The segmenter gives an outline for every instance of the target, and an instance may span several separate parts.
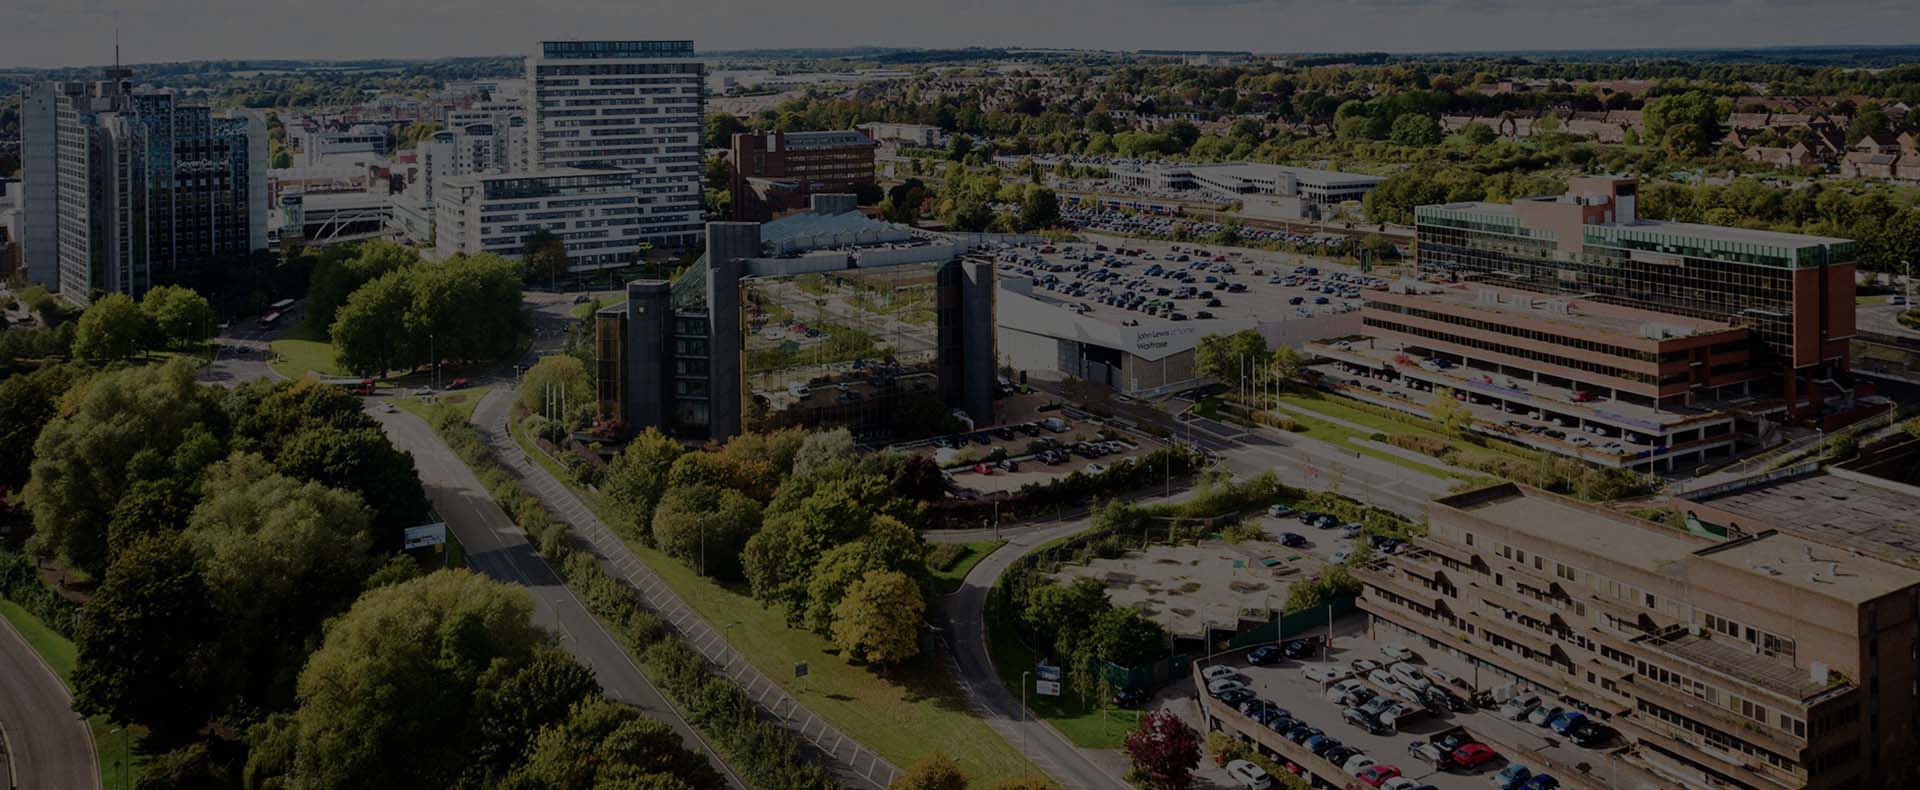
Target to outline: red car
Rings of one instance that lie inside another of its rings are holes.
[[[456,377],[448,384],[447,389],[452,390],[462,389],[470,385],[469,379],[462,377]]]
[[[1485,744],[1476,742],[1470,742],[1457,747],[1451,752],[1450,758],[1454,765],[1467,769],[1473,769],[1495,758],[1497,754],[1493,749]]]
[[[1392,765],[1382,764],[1375,764],[1360,771],[1356,776],[1359,780],[1373,787],[1379,787],[1389,780],[1401,775],[1401,770]]]
[[[973,470],[977,473],[985,475],[991,475],[993,472],[993,466],[990,464],[982,462],[974,465]]]

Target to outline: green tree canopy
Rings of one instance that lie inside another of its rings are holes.
[[[141,309],[168,344],[177,348],[214,337],[214,313],[208,301],[194,290],[175,285],[153,287],[141,300]]]
[[[898,663],[919,653],[918,639],[925,603],[920,586],[905,574],[898,571],[877,571],[869,573],[851,586],[834,610],[832,640],[854,659],[879,664]]]
[[[545,727],[532,741],[526,759],[502,785],[504,790],[571,790],[575,788],[645,788],[659,790],[719,790],[727,784],[706,758],[683,747],[677,733],[661,722],[645,717],[632,708],[602,699],[589,699],[576,704],[565,720]]]
[[[114,292],[105,296],[87,307],[81,315],[74,337],[73,353],[76,358],[96,362],[101,362],[127,359],[144,349],[153,332],[151,321],[129,295]]]

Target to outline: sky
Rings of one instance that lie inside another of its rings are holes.
[[[1560,0],[680,0],[68,0],[0,0],[0,65],[50,67],[111,63],[116,12],[125,63],[268,58],[314,59],[411,58],[525,53],[541,38],[693,39],[700,50],[874,45],[905,47],[1019,46],[1107,49],[1209,49],[1262,52],[1343,51],[1415,52],[1536,49],[1689,48],[1920,43],[1920,3],[1913,0],[1611,0],[1573,4]]]

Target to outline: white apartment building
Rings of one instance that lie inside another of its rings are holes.
[[[704,106],[703,65],[695,56],[692,41],[545,41],[528,58],[529,165],[538,173],[559,168],[617,168],[633,174],[629,186],[638,196],[640,238],[659,246],[685,246],[698,243],[702,232],[704,204],[702,187]]]
[[[434,257],[488,252],[510,257],[521,255],[526,236],[544,229],[564,240],[571,270],[588,270],[629,264],[639,256],[645,236],[645,196],[633,186],[634,174],[616,169],[559,168],[527,173],[460,175],[439,180],[434,196]]]

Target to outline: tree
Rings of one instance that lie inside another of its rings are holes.
[[[833,642],[856,660],[881,664],[898,663],[919,653],[918,637],[925,605],[920,587],[904,573],[897,571],[877,571],[869,573],[851,587],[835,609],[831,631]]]
[[[1085,628],[1110,607],[1103,584],[1097,579],[1079,578],[1068,584],[1050,583],[1031,590],[1021,614],[1022,621],[1031,632],[1039,636],[1056,659],[1068,650],[1062,644],[1071,641],[1076,633]]]
[[[396,270],[383,275],[353,291],[336,313],[329,331],[338,364],[356,374],[385,376],[388,371],[407,366],[416,356],[417,350],[410,347],[406,321],[407,310],[412,300],[412,279],[408,270]]]
[[[369,427],[347,429],[330,424],[305,429],[285,441],[274,460],[277,467],[290,476],[360,495],[369,512],[370,536],[375,552],[388,553],[402,549],[405,528],[425,523],[430,509],[411,454],[396,448],[380,429]]]
[[[1445,431],[1454,436],[1465,436],[1473,422],[1473,414],[1467,405],[1456,398],[1454,391],[1444,388],[1438,388],[1428,406],[1429,415],[1436,422],[1440,424]]]
[[[78,365],[48,365],[29,373],[15,373],[0,379],[0,489],[17,490],[27,482],[34,457],[34,444],[41,431],[57,414],[58,399],[82,373]],[[9,330],[0,336],[10,335],[19,330]]]
[[[869,573],[892,570],[903,572],[923,586],[927,581],[927,564],[928,548],[925,540],[910,528],[890,516],[876,516],[867,534],[858,540],[834,548],[826,552],[815,566],[807,585],[807,626],[822,634],[830,634],[834,614],[849,590]]]
[[[1719,101],[1712,95],[1699,91],[1689,91],[1684,93],[1658,97],[1647,102],[1643,109],[1643,120],[1646,133],[1652,139],[1660,141],[1670,154],[1677,152],[1693,155],[1700,155],[1710,150],[1721,137],[1720,120],[1725,114]]]
[[[709,112],[705,119],[705,147],[709,149],[730,149],[732,135],[747,130],[747,126],[734,114],[723,112]]]
[[[618,525],[627,535],[636,536],[650,529],[656,506],[666,489],[669,471],[684,450],[679,442],[661,433],[657,427],[650,426],[628,443],[625,449],[609,463],[601,485],[607,500],[622,517]]]
[[[207,300],[195,291],[181,286],[168,285],[152,288],[143,298],[140,308],[167,343],[176,348],[184,347],[194,342],[212,338],[214,313]]]
[[[164,474],[153,467],[169,458],[194,424],[215,422],[219,416],[209,395],[195,384],[195,369],[183,360],[175,360],[165,365],[134,368],[99,375],[65,398],[76,405],[47,423],[35,440],[29,481],[23,493],[33,513],[34,531],[27,548],[40,557],[60,557],[75,570],[96,577],[107,569],[108,553],[107,531],[114,505],[139,476],[136,459],[153,474]]]
[[[320,254],[314,263],[307,290],[304,320],[308,326],[323,333],[330,331],[338,310],[352,294],[366,284],[390,272],[411,267],[419,262],[418,251],[383,238],[359,244],[329,248]]]
[[[1369,233],[1362,239],[1361,248],[1370,255],[1376,261],[1384,260],[1392,255],[1395,251],[1394,244],[1382,235],[1377,233]]]
[[[120,549],[103,582],[81,614],[74,637],[79,656],[73,674],[76,709],[86,715],[103,714],[115,722],[142,724],[171,736],[192,731],[205,722],[204,680],[213,672],[200,650],[202,640],[212,636],[217,626],[209,597],[190,550],[178,534],[166,533],[141,536]]]
[[[1138,727],[1125,737],[1124,748],[1135,771],[1148,787],[1158,790],[1184,790],[1192,785],[1192,772],[1200,764],[1202,743],[1199,734],[1170,710],[1158,709],[1142,716]]]
[[[846,427],[830,430],[811,433],[801,443],[794,457],[790,474],[802,476],[824,472],[839,463],[853,460],[859,454],[851,433]]]
[[[101,362],[127,359],[143,349],[152,331],[150,321],[130,296],[120,293],[109,294],[88,306],[81,316],[75,333],[73,353],[76,358],[94,362]]]
[[[592,380],[581,361],[570,355],[559,354],[545,356],[524,372],[516,397],[518,404],[529,412],[544,415],[561,415],[563,422],[571,428],[580,427],[598,410],[596,397]]]
[[[670,488],[661,499],[652,518],[652,536],[657,547],[704,575],[733,578],[738,576],[740,550],[761,524],[760,504],[740,492],[706,484]]]
[[[959,162],[964,160],[973,149],[973,141],[971,137],[965,134],[953,134],[950,140],[947,157],[950,161]]]
[[[1195,372],[1212,376],[1230,387],[1237,387],[1244,379],[1259,374],[1255,367],[1267,357],[1268,351],[1265,339],[1257,330],[1247,329],[1226,336],[1210,335],[1202,338],[1195,352]]]
[[[528,747],[525,760],[501,786],[507,790],[561,790],[620,787],[701,790],[720,790],[727,783],[704,757],[683,747],[679,736],[664,723],[645,717],[633,708],[596,697],[576,703],[566,718],[541,730]]]
[[[594,672],[557,648],[536,648],[524,664],[491,669],[477,681],[473,724],[478,733],[469,774],[479,778],[505,775],[519,762],[536,736],[563,724],[579,706],[604,701]]]
[[[1050,228],[1059,222],[1059,204],[1057,195],[1052,189],[1030,184],[1024,192],[1020,206],[1019,223],[1022,230],[1036,230]]]
[[[552,637],[532,621],[532,602],[526,591],[461,570],[444,570],[409,582],[370,590],[333,623],[299,675],[297,706],[282,737],[293,748],[287,781],[290,787],[410,787],[443,785],[464,772],[474,747],[485,740],[475,718],[479,698],[550,647]],[[270,730],[260,737],[273,740]]]
[[[1848,124],[1845,134],[1845,142],[1850,147],[1869,137],[1884,138],[1889,135],[1892,125],[1888,114],[1878,104],[1868,104],[1858,110]]]
[[[1305,360],[1300,353],[1291,346],[1283,344],[1273,349],[1268,363],[1274,377],[1283,382],[1297,381],[1305,365]]]
[[[522,256],[526,278],[531,282],[544,282],[551,283],[567,273],[568,263],[564,240],[552,231],[543,228],[524,235],[522,242]]]
[[[1110,607],[1098,615],[1088,628],[1088,642],[1094,656],[1125,666],[1137,666],[1165,655],[1170,651],[1170,641],[1164,628],[1154,621],[1143,616],[1139,610],[1131,607]]]
[[[966,778],[955,760],[937,749],[917,759],[889,785],[889,790],[966,790]]]
[[[742,556],[743,567],[756,599],[783,606],[791,622],[799,622],[805,612],[810,578],[822,555],[828,550],[866,534],[876,515],[891,515],[905,523],[913,512],[912,504],[894,494],[889,480],[877,475],[863,474],[835,478],[790,477],[766,509],[763,527],[748,542]]]
[[[1407,113],[1394,119],[1390,128],[1389,139],[1395,144],[1407,146],[1418,146],[1437,145],[1443,137],[1439,124],[1431,117],[1423,114]]]

